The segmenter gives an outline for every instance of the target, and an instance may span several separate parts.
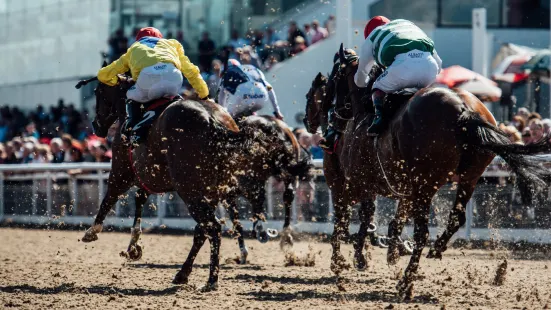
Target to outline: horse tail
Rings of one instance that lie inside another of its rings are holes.
[[[499,156],[506,162],[517,177],[517,183],[524,203],[531,203],[535,193],[540,193],[548,187],[550,172],[542,167],[542,158],[536,154],[551,152],[551,148],[550,137],[547,136],[534,143],[525,145],[512,143],[507,135],[498,128],[485,120],[478,114],[472,111],[464,111],[460,116],[458,124],[458,131],[462,139],[460,147],[465,149],[470,146],[483,152],[490,152]]]

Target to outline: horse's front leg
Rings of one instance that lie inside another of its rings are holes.
[[[98,234],[102,231],[103,227],[103,223],[108,214],[119,199],[119,197],[128,191],[132,185],[131,181],[132,177],[125,180],[116,176],[114,172],[111,172],[109,176],[108,186],[107,191],[101,203],[100,207],[96,216],[93,225],[85,233],[85,234],[81,240],[84,242],[92,242],[98,240]]]
[[[360,204],[359,212],[360,226],[356,237],[354,241],[354,247],[355,251],[354,256],[354,265],[357,270],[362,271],[367,268],[367,261],[366,257],[363,253],[364,248],[366,239],[369,233],[376,231],[376,227],[373,223],[374,216],[375,210],[375,206],[373,198],[365,201]]]
[[[412,201],[407,199],[402,199],[398,203],[394,219],[389,223],[388,230],[388,240],[387,263],[390,265],[395,265],[398,261],[400,257],[400,254],[407,250],[403,249],[404,246],[401,236],[404,226],[407,221],[409,212],[411,211]],[[409,248],[407,251],[409,252]]]
[[[231,221],[232,221],[233,229],[237,237],[238,243],[240,250],[241,255],[240,258],[240,264],[247,264],[248,250],[246,246],[244,239],[244,235],[243,226],[239,218],[239,212],[237,202],[237,197],[233,197],[230,199],[228,199],[229,210],[228,210]]]
[[[342,241],[348,236],[350,219],[351,208],[349,203],[338,195],[333,195],[334,199],[334,207],[335,211],[334,224],[334,230],[331,239],[331,243],[333,252],[332,254],[331,269],[337,276],[344,270],[350,268],[341,252],[340,246]]]
[[[285,190],[283,195],[283,199],[285,211],[285,219],[284,221],[283,230],[280,241],[280,248],[285,250],[292,247],[293,245],[292,229],[290,225],[291,224],[292,210],[292,206],[295,196],[295,191],[297,187],[298,182],[294,182],[291,178],[291,180],[285,180]]]
[[[148,198],[148,194],[145,190],[140,188],[135,194],[135,216],[133,226],[131,229],[131,237],[129,245],[126,252],[122,252],[121,255],[125,257],[129,260],[135,261],[141,259],[142,255],[142,246],[138,243],[142,232],[141,223],[143,208]]]

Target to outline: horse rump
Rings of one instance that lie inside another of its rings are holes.
[[[546,136],[537,142],[525,145],[512,143],[507,135],[498,128],[484,120],[479,114],[471,111],[464,111],[460,116],[458,124],[458,132],[461,137],[462,144],[461,147],[465,149],[471,146],[480,151],[485,152],[490,152],[499,156],[506,162],[517,177],[517,183],[523,203],[527,204],[531,203],[536,195],[546,190],[551,182],[551,171],[543,167],[543,158],[537,155],[551,152],[551,146],[550,137]]]

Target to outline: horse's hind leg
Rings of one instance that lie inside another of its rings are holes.
[[[289,180],[285,182],[285,190],[283,195],[283,199],[285,212],[285,217],[284,221],[283,230],[280,241],[280,249],[286,249],[292,247],[293,245],[292,229],[290,225],[291,221],[292,211],[292,206],[295,196],[295,189],[293,186],[293,180]]]
[[[460,177],[455,200],[454,205],[450,212],[446,230],[437,239],[426,257],[431,258],[442,258],[442,253],[447,249],[447,245],[452,237],[466,221],[466,207],[468,202],[471,198],[475,189],[477,181],[493,158],[493,156],[485,154],[478,154],[467,152],[462,155],[456,174]]]
[[[397,263],[400,256],[400,247],[403,247],[402,242],[401,235],[405,224],[408,218],[408,214],[411,210],[412,204],[411,200],[402,199],[398,204],[394,219],[389,223],[388,230],[388,234],[389,242],[388,240],[387,263],[390,265],[394,265]]]
[[[239,219],[239,212],[237,204],[235,199],[230,199],[229,206],[229,212],[230,218],[232,222],[235,233],[236,231],[239,246],[241,254],[240,260],[240,264],[247,264],[248,250],[245,244],[244,237],[243,226]]]
[[[343,269],[348,269],[350,266],[347,264],[345,259],[341,252],[340,248],[341,242],[348,234],[350,218],[350,210],[351,208],[347,202],[335,197],[334,201],[335,215],[335,219],[334,230],[331,239],[331,243],[333,252],[331,259],[331,269],[335,274],[339,275]]]
[[[372,224],[374,216],[375,210],[375,205],[373,199],[370,199],[365,201],[360,204],[359,212],[360,226],[355,240],[354,241],[354,247],[355,251],[354,258],[354,265],[357,270],[362,271],[367,268],[367,262],[366,258],[363,253],[363,250],[365,246],[365,242],[369,232],[373,232],[376,228]]]
[[[415,247],[409,263],[406,269],[403,277],[399,282],[397,286],[399,296],[403,299],[411,299],[413,291],[413,282],[417,273],[422,252],[427,242],[429,235],[428,223],[429,219],[430,202],[430,198],[426,199],[420,199],[416,201],[420,203],[415,206],[414,227],[414,235]]]
[[[187,284],[189,276],[192,271],[194,261],[196,257],[204,243],[206,239],[205,231],[203,227],[205,224],[197,222],[199,223],[195,226],[194,233],[193,244],[191,248],[187,258],[182,267],[175,277],[173,281],[174,284]]]
[[[195,230],[193,244],[187,259],[173,281],[176,284],[183,284],[187,283],[196,256],[203,245],[207,236],[209,238],[211,250],[210,263],[210,270],[208,282],[201,290],[206,291],[216,290],[218,285],[219,261],[219,255],[221,240],[221,225],[215,214],[215,205],[210,204],[203,201],[188,204],[189,211],[191,215],[197,223]],[[179,195],[182,197],[186,195]]]
[[[119,175],[120,174],[115,175],[115,171],[112,171],[109,176],[107,191],[102,201],[94,222],[93,226],[88,229],[81,240],[84,242],[89,242],[96,241],[98,238],[97,234],[101,232],[103,227],[103,223],[109,212],[119,199],[119,196],[122,195],[129,190],[132,185],[133,178],[129,176],[124,180],[125,174]]]
[[[135,261],[141,259],[142,255],[142,248],[139,242],[140,237],[142,232],[141,226],[141,222],[143,207],[147,200],[148,194],[146,190],[139,188],[135,195],[135,217],[133,225],[131,229],[131,239],[128,247],[126,253],[120,253],[129,260]]]
[[[447,244],[452,237],[466,221],[466,207],[468,202],[472,196],[477,182],[461,182],[458,186],[456,197],[454,205],[450,211],[449,217],[446,229],[437,239],[434,244],[433,248],[431,248],[426,258],[442,258],[442,254],[447,248]]]

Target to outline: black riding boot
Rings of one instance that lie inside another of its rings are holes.
[[[139,139],[134,131],[134,127],[140,120],[142,114],[141,107],[140,109],[141,103],[128,99],[126,101],[126,107],[127,117],[124,125],[121,129],[121,133],[126,141],[130,141],[132,145],[139,143]]]
[[[328,125],[326,131],[325,129],[324,135],[322,140],[320,141],[319,146],[327,152],[332,154],[334,147],[335,143],[337,134],[338,134],[337,130],[335,130],[333,122],[334,118],[334,112],[333,108],[329,110]]]
[[[387,124],[387,119],[384,117],[383,108],[384,101],[386,94],[378,89],[373,92],[372,97],[373,102],[375,107],[375,118],[371,126],[369,127],[367,132],[369,136],[378,136],[385,129]]]

